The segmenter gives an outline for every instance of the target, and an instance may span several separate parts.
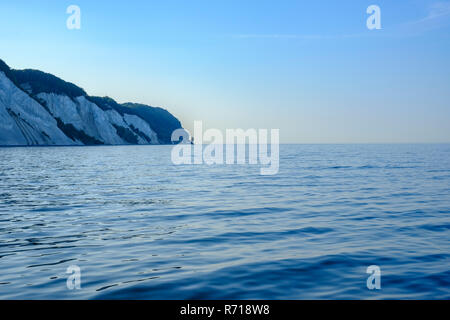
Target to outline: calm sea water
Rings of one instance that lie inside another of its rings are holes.
[[[42,148],[0,148],[0,299],[7,299],[289,299],[384,299],[399,298],[450,299],[450,145],[282,145],[280,149],[280,172],[274,176],[259,176],[259,166],[216,166],[198,165],[173,166],[170,160],[171,146],[80,147]],[[381,290],[368,290],[366,268],[377,264],[381,269]],[[81,290],[68,290],[66,268],[72,265],[81,267]]]

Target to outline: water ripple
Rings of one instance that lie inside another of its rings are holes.
[[[5,299],[262,299],[450,299],[450,145],[281,145],[280,174],[270,177],[259,176],[259,166],[175,166],[170,163],[171,146],[132,146],[73,148],[0,148],[0,259],[2,270],[0,277],[0,298]],[[370,264],[380,266],[382,274],[382,290],[369,291],[366,286],[367,268]],[[81,269],[81,290],[67,290],[67,266],[76,265]]]

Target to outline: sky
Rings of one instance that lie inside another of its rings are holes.
[[[179,0],[125,0],[0,1],[0,58],[14,69],[32,68],[51,73],[83,88],[90,95],[109,96],[120,102],[135,102],[164,107],[180,119],[184,127],[192,133],[194,120],[202,120],[204,129],[251,128],[280,129],[280,143],[407,143],[450,142],[450,0],[369,0],[321,0],[311,1],[289,0]],[[69,30],[65,24],[70,15],[65,11],[70,4],[81,8],[81,30]],[[370,15],[366,11],[370,5],[378,5],[381,13],[381,29],[369,30],[365,24]]]

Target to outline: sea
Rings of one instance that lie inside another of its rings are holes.
[[[0,148],[0,299],[333,299],[450,299],[450,144],[398,144],[280,145],[279,172],[274,175],[260,175],[260,165],[239,164],[229,165],[174,165],[171,160],[172,146],[18,147]]]

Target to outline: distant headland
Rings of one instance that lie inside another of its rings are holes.
[[[88,145],[171,144],[171,135],[174,130],[182,128],[181,122],[165,109],[134,103],[128,103],[120,104],[111,98],[90,96],[81,88],[50,74],[37,70],[13,70],[4,62],[0,59],[0,146],[59,145]]]

